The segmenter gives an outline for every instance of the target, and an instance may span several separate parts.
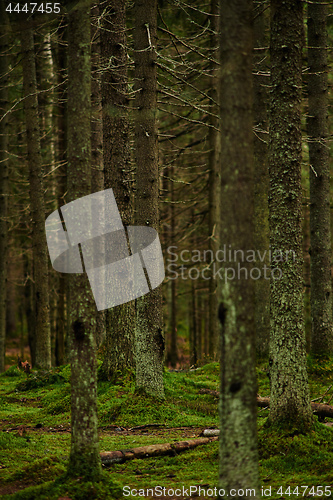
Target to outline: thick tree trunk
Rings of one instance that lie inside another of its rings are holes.
[[[271,302],[270,372],[271,380],[271,406],[270,419],[272,423],[304,430],[311,428],[313,419],[309,401],[308,382],[306,368],[303,310],[302,239],[302,200],[301,177],[302,144],[301,129],[302,55],[303,29],[303,12],[301,0],[294,0],[282,3],[277,0],[271,1],[271,92],[270,115],[270,238],[272,255]]]
[[[102,76],[103,135],[104,182],[106,188],[112,188],[124,226],[133,225],[133,203],[130,155],[129,126],[128,108],[129,104],[128,92],[126,22],[126,3],[120,0],[109,0],[104,6],[108,11],[104,14],[101,34]],[[134,369],[134,338],[135,302],[131,301],[117,306],[106,311],[106,333],[105,354],[102,369],[106,378],[113,381],[130,369]]]
[[[70,308],[69,313],[69,353],[71,365],[71,451],[67,475],[83,477],[90,480],[99,479],[101,472],[101,466],[98,447],[97,418],[97,382],[95,332],[96,324],[96,307],[86,274],[70,274],[69,281]],[[68,49],[68,197],[71,201],[89,194],[91,186],[91,99],[90,16],[90,2],[81,2],[69,12]],[[89,229],[89,219],[77,223]]]
[[[135,221],[136,225],[147,226],[159,230],[159,177],[156,115],[157,111],[157,79],[156,56],[157,32],[157,0],[138,0],[135,4],[134,13],[135,17],[134,38],[135,83],[136,96],[135,101],[135,149],[136,171],[136,190]],[[160,398],[164,397],[163,373],[164,337],[163,333],[162,300],[161,287],[158,287],[146,295],[136,300],[135,350],[136,354],[136,390]]]
[[[332,300],[332,288],[330,267],[331,263],[330,205],[330,187],[329,148],[327,143],[328,129],[328,117],[327,46],[328,42],[326,21],[327,15],[327,5],[317,0],[307,5],[308,18],[307,22],[308,30],[308,110],[307,127],[309,144],[310,178],[310,226],[311,286],[311,304],[312,334],[311,351],[316,356],[329,356],[333,351]]]
[[[32,223],[33,269],[34,275],[35,303],[36,353],[36,368],[51,368],[51,346],[49,312],[48,267],[48,258],[45,229],[45,216],[42,163],[40,143],[40,135],[38,110],[36,72],[33,29],[22,26],[20,33],[22,57],[25,119],[26,121],[27,147],[29,170],[30,198],[30,207]]]
[[[7,54],[8,48],[8,42],[9,22],[7,14],[5,10],[5,2],[0,2],[0,15],[3,25],[3,32],[0,39],[0,114],[2,118],[0,124],[0,257],[1,255],[0,264],[0,373],[5,370],[5,351],[6,329],[6,311],[7,289],[7,265],[8,243],[7,217],[8,207],[8,118],[4,116],[8,109],[8,85],[9,59]]]
[[[263,265],[269,266],[268,254],[269,250],[269,224],[268,201],[269,183],[268,160],[268,135],[267,110],[268,98],[267,93],[268,79],[263,73],[267,72],[267,65],[265,55],[266,37],[265,33],[266,21],[266,12],[264,2],[255,2],[256,9],[254,11],[255,20],[254,25],[255,44],[254,59],[254,123],[255,127],[254,148],[254,163],[255,193],[254,203],[255,217],[255,250],[266,256],[262,264],[257,257],[256,266],[261,269],[261,277],[255,281],[255,323],[257,352],[259,356],[267,356],[269,349],[270,311],[270,302],[269,298],[270,288],[269,280],[265,279]]]
[[[221,0],[220,5],[220,51],[221,68],[220,73],[221,161],[221,244],[232,250],[231,258],[224,263],[223,278],[221,285],[222,301],[219,307],[219,315],[222,326],[221,353],[221,393],[219,406],[221,435],[220,440],[220,461],[219,486],[227,491],[232,488],[239,489],[254,488],[259,491],[256,415],[256,393],[254,311],[254,290],[251,264],[241,255],[254,248],[253,234],[254,230],[254,192],[252,112],[253,93],[252,68],[253,35],[252,22],[252,0],[239,0],[232,2]],[[239,250],[238,259],[233,254],[235,250]]]

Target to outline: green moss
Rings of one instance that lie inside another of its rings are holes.
[[[2,498],[5,500],[9,499],[14,500],[37,500],[57,500],[61,497],[68,497],[72,500],[95,500],[116,499],[122,497],[120,486],[114,482],[105,474],[100,482],[84,482],[79,479],[73,480],[67,480],[63,477],[59,478],[55,481],[42,484],[38,486],[31,486],[12,496],[6,495]]]
[[[70,451],[70,367],[64,367],[54,372],[64,377],[55,382],[28,389],[23,392],[17,390],[17,383],[28,379],[25,373],[12,376],[15,367],[1,377],[0,394],[0,421],[4,432],[0,432],[0,456],[1,470],[0,489],[12,485],[26,485],[30,487],[14,496],[1,496],[5,499],[57,499],[62,497],[77,498],[122,498],[113,491],[113,483],[90,483],[70,481],[64,485],[59,482],[46,482],[61,476],[67,468],[67,462]],[[162,401],[134,393],[134,381],[132,377],[122,377],[115,385],[105,381],[98,384],[98,403],[100,434],[100,450],[107,451],[182,440],[197,437],[200,429],[218,426],[217,396],[198,392],[203,388],[219,390],[219,364],[211,363],[195,370],[176,372],[165,370],[164,377],[166,399]],[[260,409],[258,413],[260,474],[265,487],[272,486],[272,498],[278,498],[276,492],[279,486],[316,485],[331,485],[333,480],[330,464],[333,460],[333,430],[316,422],[311,432],[303,434],[296,428],[268,428],[266,423],[269,410]],[[171,457],[156,457],[116,464],[104,471],[106,476],[137,489],[163,485],[172,489],[178,484],[215,486],[218,475],[218,441]],[[332,394],[330,368],[330,363],[322,364],[309,360],[311,398],[316,398],[328,391],[324,399],[328,401]],[[261,396],[269,396],[269,377],[267,361],[258,366],[258,391]],[[150,427],[134,432],[115,431],[115,427],[128,429],[135,426],[154,423],[160,426]],[[21,423],[27,427],[22,436],[17,428]],[[192,426],[194,431],[184,430],[184,426]]]

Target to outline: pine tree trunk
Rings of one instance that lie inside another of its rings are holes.
[[[57,112],[57,159],[59,166],[57,170],[57,189],[56,193],[57,199],[57,206],[60,207],[64,204],[64,196],[67,190],[67,94],[66,71],[67,41],[67,28],[60,28],[58,31],[58,43],[56,47],[54,60],[56,68],[57,82],[60,94],[58,101]],[[66,359],[65,352],[65,345],[67,318],[66,298],[69,274],[57,273],[58,281],[58,295],[56,321],[56,331],[55,360],[56,366],[64,365]]]
[[[119,0],[109,0],[104,8],[108,9],[108,13],[104,14],[101,34],[102,74],[103,137],[104,180],[106,188],[112,188],[124,226],[133,225],[133,203],[131,174],[128,105],[129,107],[128,91],[126,33],[126,3]],[[134,369],[134,336],[135,302],[131,301],[117,306],[106,311],[106,332],[105,355],[102,367],[105,378],[114,381],[128,370]]]
[[[99,2],[97,2],[92,9],[91,16],[91,40],[92,46],[91,50],[92,64],[92,78],[91,85],[92,107],[91,138],[92,167],[91,190],[92,193],[102,191],[104,187],[103,154],[103,133],[102,110],[101,81],[100,73],[101,61],[100,29],[98,25],[98,20],[100,15]],[[98,348],[104,342],[106,334],[106,311],[96,311],[96,343]]]
[[[266,256],[262,264],[257,255],[256,266],[261,269],[261,277],[255,281],[255,323],[257,352],[259,356],[267,356],[269,349],[270,309],[269,295],[270,291],[270,281],[264,277],[264,265],[269,266],[268,254],[269,250],[269,225],[268,202],[269,183],[268,160],[268,137],[267,108],[268,100],[267,91],[268,79],[263,74],[267,69],[265,54],[266,39],[265,34],[266,19],[265,5],[262,1],[254,11],[255,16],[254,27],[255,42],[254,61],[254,122],[256,130],[254,140],[254,160],[255,194],[254,202],[255,218],[255,250]]]
[[[30,192],[30,207],[32,222],[32,235],[35,301],[35,312],[36,318],[35,322],[36,334],[36,368],[51,368],[51,345],[49,311],[48,268],[48,256],[45,229],[45,216],[42,163],[40,143],[40,134],[38,110],[34,38],[32,29],[22,26],[20,33],[22,57],[24,100],[24,105],[26,125]]]
[[[174,279],[170,281],[171,294],[170,313],[170,317],[171,315],[169,326],[170,330],[169,341],[169,345],[167,357],[166,361],[169,362],[172,367],[176,367],[179,360],[177,348],[177,283]],[[167,179],[167,187],[169,184],[169,188],[171,197],[171,203],[169,208],[170,224],[170,241],[172,245],[175,240],[175,228],[176,224],[175,217],[175,208],[174,201],[175,203],[174,180],[174,169],[172,164],[169,168],[169,173],[165,175],[170,176],[170,180]]]
[[[159,175],[156,114],[157,110],[157,79],[156,56],[157,32],[157,0],[138,0],[135,4],[134,13],[135,18],[134,35],[135,88],[136,92],[135,103],[135,139],[136,185],[135,224],[159,229]],[[136,390],[160,398],[164,398],[163,371],[163,358],[165,345],[163,332],[162,301],[161,286],[144,296],[136,300],[135,350],[136,354]]]
[[[69,323],[69,354],[71,365],[71,449],[68,470],[68,475],[81,477],[94,481],[100,477],[101,467],[98,444],[97,422],[97,382],[95,337],[96,319],[96,307],[86,273],[69,275],[69,294],[70,298]],[[91,186],[91,98],[90,15],[90,2],[81,2],[69,12],[68,49],[68,202],[89,194]],[[82,223],[88,228],[90,222],[86,220]]]
[[[220,139],[218,130],[219,124],[219,119],[211,115],[210,120],[211,127],[209,130],[209,146],[210,150],[209,157],[209,247],[215,259],[216,254],[220,246],[220,227],[219,223],[220,215],[220,187],[221,183],[220,178],[219,159]],[[209,312],[208,316],[209,326],[209,357],[212,359],[217,359],[219,339],[219,327],[217,314],[218,306],[217,280],[212,275],[209,284]],[[211,59],[218,60],[219,18],[218,0],[211,0],[211,20],[210,28],[212,31],[210,35]],[[211,69],[212,73],[211,78],[210,96],[212,101],[210,111],[213,114],[218,115],[218,94],[217,63],[211,63]]]
[[[0,125],[0,253],[1,257],[0,262],[0,373],[5,370],[5,351],[6,329],[6,311],[7,289],[7,265],[8,243],[7,215],[8,209],[8,129],[8,118],[4,116],[8,109],[8,83],[9,59],[7,55],[8,47],[8,42],[9,22],[7,14],[5,11],[5,2],[0,2],[0,15],[3,25],[3,32],[0,41],[0,114],[2,118]]]
[[[308,4],[308,70],[308,112],[307,127],[309,143],[310,179],[310,227],[311,287],[311,302],[312,336],[311,349],[313,354],[318,357],[329,356],[333,351],[332,306],[332,288],[330,267],[331,263],[330,205],[330,187],[329,148],[327,143],[328,129],[328,117],[327,46],[328,42],[326,21],[327,15],[327,4],[317,1]]]
[[[302,150],[301,117],[303,17],[302,1],[296,0],[282,3],[277,0],[272,0],[271,5],[271,92],[270,115],[270,194],[269,202],[270,214],[270,239],[272,255],[271,270],[271,319],[270,352],[271,402],[270,419],[272,423],[296,428],[300,431],[308,429],[312,425],[313,419],[309,401],[308,382],[306,368],[304,322],[303,318],[302,231],[302,204],[301,171]]]
[[[219,486],[227,491],[233,488],[259,488],[256,417],[256,392],[254,314],[254,286],[251,274],[252,264],[245,259],[246,251],[254,249],[254,190],[252,112],[253,93],[252,68],[253,35],[252,22],[252,0],[239,0],[232,2],[220,0],[220,52],[221,71],[220,76],[221,158],[221,244],[232,250],[231,259],[227,253],[221,285],[222,302],[219,307],[219,314],[222,325],[221,352],[221,393],[219,406],[220,412],[220,461]],[[234,256],[235,249],[245,253],[237,254],[239,261]],[[238,271],[238,264],[242,269]]]

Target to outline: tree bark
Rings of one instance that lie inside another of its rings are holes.
[[[239,0],[232,2],[220,0],[220,48],[220,90],[221,144],[221,243],[232,250],[231,259],[228,252],[223,267],[223,278],[221,286],[222,302],[219,307],[219,315],[222,326],[221,353],[221,391],[219,407],[221,428],[219,486],[227,491],[233,488],[238,489],[255,488],[257,492],[259,488],[256,417],[256,394],[254,312],[254,290],[251,263],[245,259],[246,252],[253,249],[254,209],[253,134],[252,130],[253,122],[252,106],[253,100],[252,65],[253,38],[252,17],[252,0]],[[240,251],[239,262],[233,253],[236,250]]]
[[[36,72],[33,29],[22,26],[20,33],[23,75],[24,105],[27,139],[27,149],[29,169],[30,199],[30,206],[32,226],[33,265],[35,297],[35,304],[36,352],[35,366],[39,368],[51,368],[51,345],[49,315],[48,265],[48,258],[45,229],[45,214],[43,180],[42,160],[41,156],[37,93]]]
[[[96,307],[86,274],[69,274],[69,294],[70,298],[69,323],[69,354],[71,365],[71,448],[68,472],[69,476],[82,477],[94,481],[101,476],[101,466],[99,454],[97,426],[97,381],[95,331],[96,325]],[[78,3],[69,13],[68,46],[68,196],[69,202],[89,194],[91,189],[91,65],[90,38],[90,1]],[[89,221],[85,220],[77,223],[88,227]]]
[[[306,367],[303,311],[302,238],[302,200],[301,177],[302,144],[301,127],[302,57],[303,27],[303,12],[301,0],[294,0],[282,3],[277,0],[271,1],[271,91],[270,114],[270,192],[269,206],[270,210],[270,239],[272,256],[271,269],[271,320],[270,357],[271,403],[270,421],[274,424],[283,425],[305,431],[312,426],[313,418],[309,402],[308,381]]]
[[[327,75],[328,71],[327,62],[327,5],[318,1],[307,4],[308,48],[308,111],[307,126],[309,145],[310,177],[310,230],[311,284],[311,305],[312,333],[311,352],[318,357],[329,356],[333,351],[332,301],[331,262],[330,204],[330,181],[329,158],[329,147],[327,143],[328,129],[328,86]]]
[[[110,0],[104,5],[107,10],[104,14],[101,34],[102,74],[103,137],[104,180],[105,188],[112,188],[124,226],[130,226],[133,221],[133,202],[130,154],[128,105],[129,107],[127,65],[126,5],[122,0]],[[105,354],[102,367],[102,371],[107,379],[114,382],[128,370],[134,369],[134,340],[135,302],[131,301],[117,306],[106,311],[106,331]]]
[[[6,330],[7,272],[8,238],[7,216],[8,212],[8,195],[9,191],[8,180],[8,119],[5,115],[8,109],[8,105],[9,59],[7,54],[8,45],[9,20],[5,8],[5,2],[0,2],[0,13],[3,25],[3,32],[0,38],[0,111],[1,118],[0,127],[0,253],[1,257],[0,262],[0,373],[5,370],[5,352]]]
[[[157,111],[157,79],[156,56],[157,32],[157,0],[138,0],[135,4],[134,43],[135,81],[135,149],[136,171],[136,187],[135,220],[136,225],[148,226],[158,230],[159,226],[159,176],[156,115]],[[136,354],[136,390],[160,398],[164,398],[163,369],[163,358],[165,345],[163,332],[162,301],[161,287],[157,287],[148,294],[136,300],[135,350]]]

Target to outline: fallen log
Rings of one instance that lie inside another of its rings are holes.
[[[311,402],[311,407],[314,413],[322,417],[326,417],[333,418],[333,406],[326,404]],[[261,397],[257,396],[257,405],[262,408],[269,407],[270,403],[270,397]],[[208,394],[218,398],[220,392],[214,390],[206,389],[200,389],[199,392],[201,394]]]
[[[102,464],[107,465],[111,465],[115,463],[122,463],[128,460],[159,456],[164,455],[174,455],[187,450],[197,447],[197,446],[207,444],[218,439],[215,435],[214,437],[206,437],[171,443],[167,443],[143,446],[131,449],[119,450],[100,453]]]

